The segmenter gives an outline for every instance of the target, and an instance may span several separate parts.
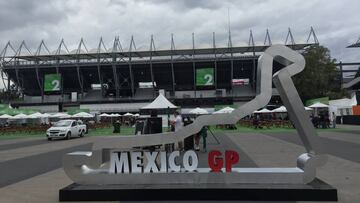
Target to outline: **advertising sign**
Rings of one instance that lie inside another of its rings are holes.
[[[196,70],[196,85],[199,86],[210,86],[214,85],[214,69],[212,68],[201,68]]]
[[[249,85],[249,78],[244,78],[246,79],[232,79],[232,85],[234,86],[238,86]]]
[[[44,90],[45,92],[60,91],[61,83],[61,75],[59,74],[46,74],[44,77]]]

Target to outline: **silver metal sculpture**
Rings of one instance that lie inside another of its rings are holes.
[[[175,132],[169,132],[157,134],[116,137],[103,137],[98,139],[94,143],[92,152],[77,152],[66,154],[63,159],[63,164],[66,174],[75,182],[81,184],[147,184],[166,183],[170,184],[187,183],[287,183],[291,184],[300,183],[309,183],[315,178],[316,172],[316,168],[322,165],[326,162],[325,156],[322,152],[318,137],[314,128],[305,112],[304,107],[293,83],[291,77],[304,69],[305,65],[305,61],[302,55],[283,45],[273,45],[267,49],[259,59],[257,73],[257,94],[254,99],[235,110],[230,114],[222,114],[204,115],[197,118],[195,122]],[[117,151],[131,150],[131,148],[136,147],[174,143],[200,131],[203,126],[217,125],[222,124],[234,124],[242,118],[250,114],[254,111],[267,105],[271,98],[272,94],[272,82],[273,80],[287,109],[291,120],[293,121],[301,140],[305,146],[306,152],[298,157],[297,162],[297,167],[283,168],[234,168],[232,172],[228,173],[209,173],[210,168],[202,168],[197,170],[197,172],[177,173],[157,173],[135,174],[109,174],[109,160],[110,152]],[[273,62],[274,60],[286,66],[273,75]]]

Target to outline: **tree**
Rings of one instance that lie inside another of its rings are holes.
[[[310,99],[329,96],[331,100],[332,99],[337,99],[342,97],[345,95],[345,91],[341,89],[341,86],[339,78],[340,76],[338,72],[335,64],[336,60],[331,58],[329,49],[323,46],[318,45],[314,45],[305,49],[303,53],[302,53],[306,61],[306,65],[304,70],[299,74],[294,76],[294,83],[303,101]]]
[[[17,100],[20,98],[21,94],[18,90],[18,88],[15,84],[11,84],[13,85],[10,85],[9,89],[5,91],[5,89],[0,90],[0,103],[4,102],[8,103],[6,102]]]

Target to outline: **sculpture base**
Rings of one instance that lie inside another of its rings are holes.
[[[187,200],[218,200],[222,201],[229,200],[272,201],[337,201],[337,190],[328,184],[316,178],[314,181],[308,184],[197,184],[145,185],[80,185],[74,183],[64,188],[59,191],[59,200],[62,201],[157,201],[172,200],[176,201]]]

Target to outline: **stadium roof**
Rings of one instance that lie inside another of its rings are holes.
[[[70,51],[62,39],[56,51],[50,52],[43,40],[42,40],[35,53],[32,53],[23,40],[18,49],[15,49],[9,41],[0,54],[0,57],[9,61],[15,60],[16,61],[20,60],[34,62],[64,60],[84,60],[101,59],[128,58],[139,57],[137,58],[156,57],[186,56],[203,55],[212,55],[216,54],[219,55],[239,53],[239,54],[260,52],[264,52],[268,47],[272,45],[270,35],[267,29],[264,43],[260,45],[255,45],[251,29],[248,44],[247,46],[232,46],[231,38],[231,34],[229,31],[228,47],[215,47],[215,33],[213,33],[213,46],[209,48],[195,48],[194,35],[193,36],[193,40],[192,49],[176,49],[172,34],[171,39],[171,49],[167,50],[156,50],[154,41],[152,35],[151,37],[150,50],[136,50],[136,46],[133,37],[131,39],[130,46],[128,51],[123,50],[120,42],[119,37],[115,37],[113,45],[111,49],[107,49],[101,37],[97,48],[88,50],[83,39],[81,39],[77,49]],[[295,50],[301,50],[308,46],[319,43],[312,27],[305,43],[296,43],[289,27],[287,36],[284,44]],[[313,42],[308,42],[312,36]]]
[[[348,46],[346,47],[349,48],[359,48],[360,46],[360,36],[359,38],[355,43]]]
[[[220,48],[214,48],[190,49],[167,50],[145,51],[137,51],[115,52],[89,53],[74,53],[54,55],[28,55],[12,56],[16,59],[20,59],[30,61],[36,61],[59,60],[94,59],[101,58],[124,57],[122,58],[134,57],[138,57],[142,58],[147,57],[165,56],[178,55],[199,55],[222,54],[239,53],[260,52],[264,52],[269,46],[262,45],[264,46],[252,46],[234,47],[230,48],[226,47]],[[295,50],[300,50],[302,49],[313,44],[295,44],[293,45],[287,45]]]

